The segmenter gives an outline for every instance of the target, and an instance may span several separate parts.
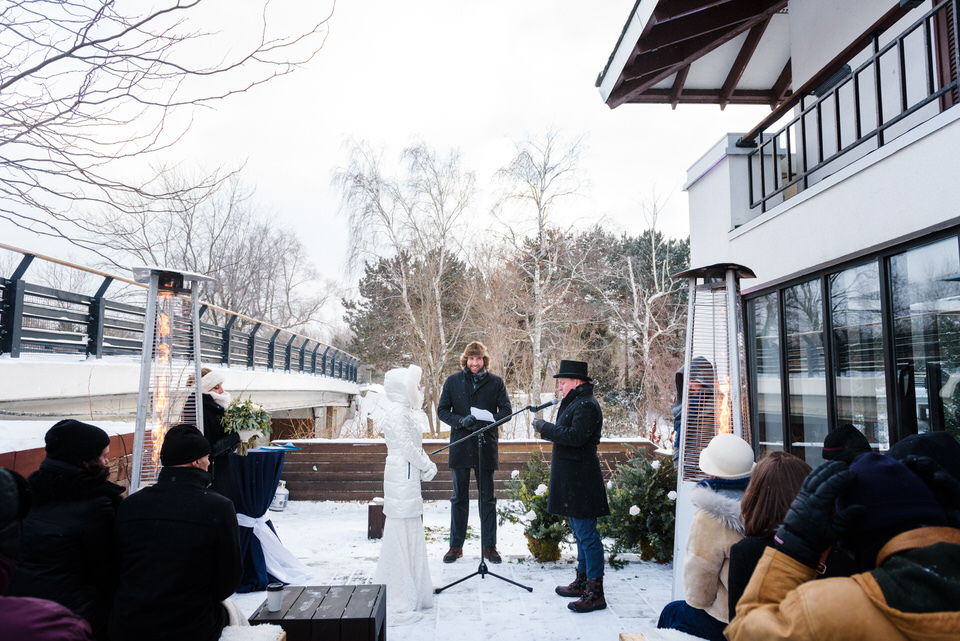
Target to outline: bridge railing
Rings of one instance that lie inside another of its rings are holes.
[[[22,257],[9,277],[0,278],[0,354],[15,358],[23,354],[59,354],[98,358],[106,356],[138,356],[142,348],[145,307],[105,297],[111,286],[117,284],[146,289],[144,285],[129,279],[23,250],[0,243],[0,248],[19,253]],[[359,359],[351,354],[303,335],[204,302],[200,309],[201,359],[206,363],[250,368],[323,375],[356,382]],[[83,294],[32,283],[27,280],[27,273],[35,258],[101,278],[99,287],[94,294]],[[220,323],[210,321],[213,313],[223,319]]]

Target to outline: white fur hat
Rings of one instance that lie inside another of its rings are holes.
[[[218,385],[223,383],[226,380],[221,372],[214,370],[209,372],[201,378],[201,393],[208,393]]]
[[[755,465],[753,449],[745,440],[731,433],[720,433],[713,437],[705,449],[701,452],[699,460],[699,467],[706,474],[713,477],[724,479],[737,479],[750,476]]]

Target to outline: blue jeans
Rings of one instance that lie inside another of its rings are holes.
[[[597,518],[580,519],[572,517],[567,517],[577,543],[577,570],[584,573],[589,578],[602,578],[604,574],[604,552],[601,538],[597,530]]]
[[[664,608],[660,616],[657,626],[658,628],[675,629],[700,638],[712,641],[726,641],[723,631],[727,624],[714,618],[705,611],[688,605],[684,600],[668,603]]]
[[[450,547],[463,547],[467,531],[469,512],[469,485],[471,468],[453,468],[452,472],[453,480],[453,495],[451,499],[451,510]],[[495,547],[497,538],[496,498],[493,488],[494,471],[485,469],[483,473],[483,479],[477,478],[482,536],[481,547]]]

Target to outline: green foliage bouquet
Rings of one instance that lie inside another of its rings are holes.
[[[501,525],[506,521],[522,524],[530,551],[538,561],[556,561],[560,555],[559,543],[567,539],[571,534],[566,518],[561,516],[551,514],[547,511],[549,475],[550,471],[541,454],[538,450],[532,456],[521,471],[513,470],[511,481],[507,482],[506,492],[511,501],[498,504],[499,521]]]
[[[616,558],[618,554],[626,552],[639,552],[643,559],[663,563],[673,560],[673,554],[677,476],[670,456],[663,456],[651,461],[631,446],[632,456],[618,467],[607,485],[607,493],[611,514],[600,521],[598,529],[603,537],[613,540],[606,545],[611,565],[620,568],[624,562]]]
[[[261,405],[254,403],[250,398],[242,399],[238,397],[226,408],[222,421],[225,430],[229,432],[236,432],[242,437],[237,453],[242,456],[246,454],[248,448],[253,440],[260,436],[269,437],[272,430],[271,420],[268,414]]]

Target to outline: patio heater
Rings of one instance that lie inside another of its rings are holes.
[[[739,282],[741,278],[756,278],[749,268],[735,264],[716,264],[675,274],[673,278],[689,278],[687,329],[685,350],[677,506],[674,554],[674,599],[683,598],[682,570],[686,536],[693,519],[693,507],[688,494],[705,475],[699,468],[699,456],[714,436],[720,432],[732,433],[752,444],[752,436],[749,424],[745,344],[742,307]]]
[[[160,468],[160,450],[166,430],[172,425],[183,422],[195,424],[202,431],[202,412],[199,408],[201,363],[198,283],[213,281],[207,276],[157,267],[133,268],[135,281],[150,284],[144,321],[142,354],[130,489],[132,493],[155,482]]]

